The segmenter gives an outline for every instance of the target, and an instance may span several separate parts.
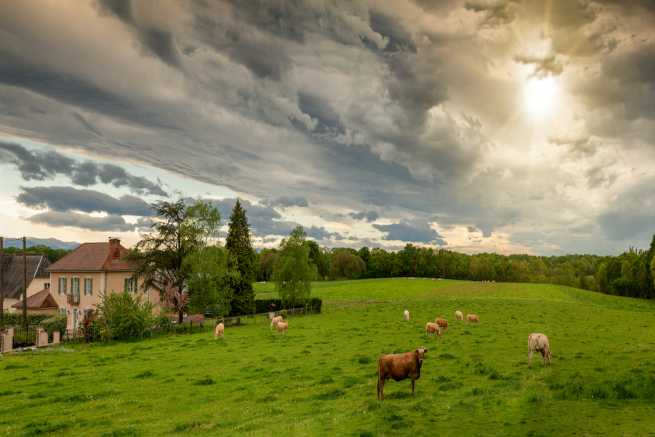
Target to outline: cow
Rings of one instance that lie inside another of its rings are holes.
[[[222,323],[218,323],[215,328],[215,339],[218,339],[219,337],[223,338],[224,336],[224,323],[220,322]]]
[[[435,323],[429,322],[427,324],[426,322],[425,330],[427,335],[434,334],[441,335],[441,330],[439,326]]]
[[[277,331],[283,334],[283,335],[287,333],[288,329],[288,322],[284,321],[279,321],[278,323],[277,321],[276,327]]]
[[[283,317],[280,315],[278,316],[274,316],[271,320],[270,328],[271,330],[277,327],[277,324],[282,321],[284,321]]]
[[[457,320],[463,320],[464,318],[463,313],[461,311],[457,310],[455,313],[455,316]]]
[[[479,321],[479,317],[475,314],[467,314],[467,320],[470,322],[474,323],[478,323]]]
[[[544,365],[550,365],[551,361],[551,354],[550,349],[549,340],[547,336],[541,333],[531,333],[528,337],[528,363],[530,367],[531,365],[532,356],[534,352],[540,352],[543,358]]]
[[[410,314],[408,310],[406,308],[403,313],[403,317],[404,321],[409,321],[410,319]]]
[[[438,326],[444,330],[448,328],[448,324],[447,320],[441,318],[437,318],[436,317],[435,322]]]
[[[391,378],[398,381],[411,378],[412,396],[415,392],[415,381],[420,378],[420,371],[427,348],[421,347],[413,351],[399,354],[384,355],[378,359],[378,371],[377,396],[378,400],[384,400],[384,384],[387,379]]]

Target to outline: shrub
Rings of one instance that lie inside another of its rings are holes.
[[[5,326],[9,326],[22,325],[22,315],[20,311],[16,313],[4,313],[3,323]],[[28,325],[36,325],[40,324],[44,320],[50,318],[50,316],[43,314],[28,314]]]
[[[130,339],[141,338],[149,334],[153,324],[152,305],[148,302],[143,302],[129,293],[125,292],[123,293],[103,294],[101,297],[101,302],[98,306],[98,317],[97,322],[100,329],[101,336],[105,339]]]
[[[65,316],[56,315],[46,319],[40,322],[40,326],[47,331],[50,337],[54,331],[59,331],[63,335],[66,330],[67,320]]]

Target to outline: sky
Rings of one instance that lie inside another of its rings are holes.
[[[617,254],[631,246],[646,247],[655,229],[655,4],[652,0],[544,1],[468,0],[321,1],[317,0],[219,1],[26,0],[0,3],[0,235],[56,238],[66,241],[105,241],[110,235],[133,245],[152,222],[150,202],[183,198],[208,200],[218,207],[224,225],[236,198],[244,202],[256,247],[273,247],[299,223],[310,237],[328,247],[382,247],[395,250],[409,244],[468,252],[552,254],[580,253]]]

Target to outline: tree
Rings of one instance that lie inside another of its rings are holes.
[[[309,248],[305,243],[306,235],[302,227],[298,226],[293,230],[288,238],[282,241],[280,246],[279,255],[274,270],[273,278],[276,284],[276,289],[284,303],[291,307],[303,303],[310,297],[311,289],[311,282],[316,276],[316,267],[310,262],[309,255]]]
[[[330,267],[330,279],[353,279],[361,277],[367,268],[363,260],[357,255],[346,249],[336,249],[331,252]]]
[[[314,241],[310,240],[306,240],[305,243],[309,248],[309,255],[310,261],[316,266],[318,278],[322,280],[325,279],[329,272],[329,259],[327,254],[322,251],[318,244]]]
[[[230,286],[234,279],[232,275],[239,273],[228,271],[228,254],[226,249],[218,246],[208,246],[190,254],[184,261],[184,269],[189,272],[188,285],[189,298],[188,305],[190,311],[194,313],[201,313],[210,312],[215,315],[222,316],[229,314],[231,308],[232,290]]]
[[[277,259],[278,254],[276,249],[263,249],[258,255],[258,264],[257,281],[267,281],[271,280],[273,273],[274,266]]]
[[[255,268],[256,255],[250,241],[249,228],[245,211],[242,207],[239,200],[237,199],[230,218],[228,235],[226,241],[226,248],[229,253],[228,268],[239,275],[232,275],[233,296],[232,305],[233,310],[241,314],[251,313],[254,307],[255,294],[253,285],[256,275],[256,266]]]
[[[187,256],[207,245],[208,240],[215,236],[219,224],[220,216],[217,210],[209,204],[199,201],[189,207],[182,199],[174,202],[161,201],[152,205],[156,215],[151,232],[145,235],[128,257],[138,263],[137,275],[143,278],[143,287],[157,289],[164,300],[173,301],[178,315],[178,321],[182,323],[185,308],[183,296],[186,292],[189,272],[184,268],[184,261]],[[179,294],[179,299],[175,297],[174,292]]]

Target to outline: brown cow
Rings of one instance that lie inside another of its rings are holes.
[[[377,395],[378,400],[384,400],[384,384],[386,379],[393,378],[396,382],[404,379],[411,378],[412,395],[415,391],[415,381],[420,378],[420,372],[426,350],[423,346],[414,351],[398,354],[385,355],[379,358],[378,363],[378,372]]]
[[[271,323],[270,328],[271,330],[277,327],[277,324],[282,321],[284,321],[283,316],[279,315],[280,316],[275,316],[271,319]]]
[[[448,328],[448,324],[447,320],[440,318],[436,318],[435,321],[436,324],[444,330]]]
[[[479,317],[475,314],[467,314],[467,319],[469,322],[478,323],[479,321]]]

